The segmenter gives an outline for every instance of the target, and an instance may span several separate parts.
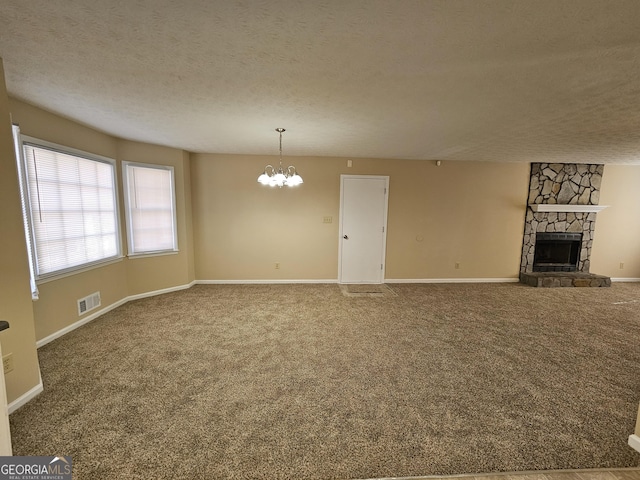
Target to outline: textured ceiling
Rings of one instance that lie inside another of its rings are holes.
[[[283,154],[296,155],[537,162],[640,163],[640,0],[100,0],[1,0],[0,5],[0,55],[3,59],[9,95],[114,135],[199,152],[255,154],[277,154],[278,139],[275,127],[285,127]]]

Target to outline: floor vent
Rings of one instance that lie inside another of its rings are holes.
[[[96,292],[86,297],[82,298],[78,300],[78,312],[80,316],[100,306],[101,304],[100,296],[100,292]]]

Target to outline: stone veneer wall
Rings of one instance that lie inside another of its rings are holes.
[[[532,163],[531,168],[528,205],[537,204],[597,205],[599,201],[600,187],[605,165]],[[578,272],[589,273],[590,257],[595,228],[596,213],[568,212],[535,212],[527,205],[520,272],[525,273],[532,272],[536,237],[537,232],[583,232]]]

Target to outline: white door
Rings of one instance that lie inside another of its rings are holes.
[[[340,251],[339,278],[339,283],[383,283],[386,245],[386,225],[388,198],[388,187],[389,177],[371,176],[341,175]]]

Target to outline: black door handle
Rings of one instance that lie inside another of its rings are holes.
[[[345,239],[349,239],[348,235],[344,235],[343,238]]]

